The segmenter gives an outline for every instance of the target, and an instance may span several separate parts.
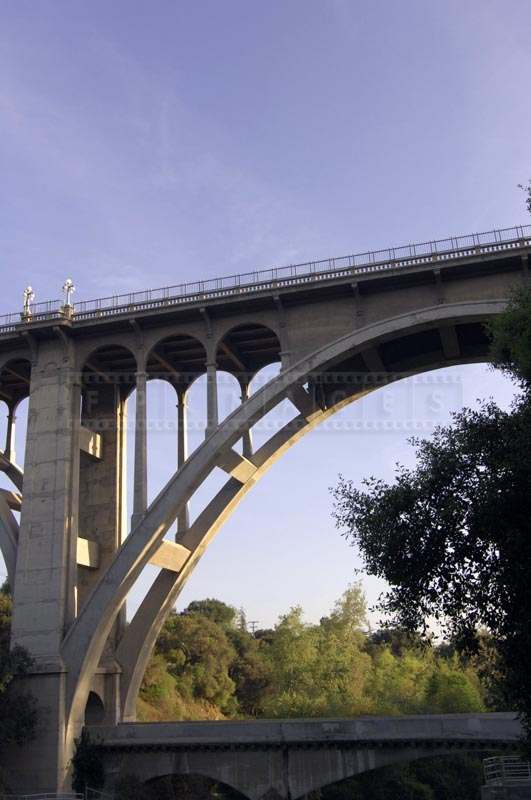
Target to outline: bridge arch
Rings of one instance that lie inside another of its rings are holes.
[[[298,785],[289,795],[294,800],[301,800],[314,792],[342,785],[353,778],[379,772],[388,768],[436,758],[450,758],[457,754],[470,753],[493,754],[501,752],[499,747],[486,745],[483,741],[476,744],[472,743],[466,746],[439,743],[424,745],[417,743],[410,746],[381,748],[370,750],[358,750],[345,748],[338,751],[336,758],[330,758],[319,752],[313,762],[310,756],[308,767],[304,772],[298,771]],[[327,800],[325,794],[323,800]]]
[[[176,800],[176,798],[188,798],[192,799],[196,796],[207,796],[198,792],[210,792],[216,791],[215,797],[219,800],[248,800],[247,796],[225,781],[221,780],[219,776],[213,776],[204,772],[172,772],[155,776],[143,783],[149,789],[153,788],[156,792],[157,800]]]
[[[196,337],[182,332],[161,338],[151,346],[146,357],[146,371],[148,379],[156,378],[166,380],[176,387],[182,387],[185,391],[199,377],[206,372],[207,353],[204,344]]]
[[[98,725],[103,724],[105,717],[105,706],[102,699],[98,693],[92,690],[89,693],[85,709],[85,713],[84,717],[85,721],[85,725]]]
[[[234,374],[240,382],[248,385],[256,373],[266,366],[281,360],[281,343],[276,331],[271,327],[262,323],[253,323],[248,322],[230,327],[217,341],[216,350],[216,361],[218,369]]]
[[[119,657],[123,665],[135,647],[137,656],[124,670],[125,685],[132,688],[124,699],[124,709],[131,709],[132,690],[138,677],[140,662],[148,657],[157,632],[180,590],[212,538],[242,498],[280,455],[303,435],[336,411],[376,387],[398,378],[446,365],[479,361],[485,358],[488,343],[485,336],[464,353],[445,347],[443,335],[436,349],[434,332],[446,326],[470,325],[476,332],[485,320],[504,309],[505,301],[486,301],[433,306],[381,321],[354,331],[317,350],[282,372],[247,400],[216,428],[175,474],[152,504],[139,524],[124,543],[64,639],[63,653],[69,667],[70,725],[75,724],[86,701],[89,677],[96,666],[107,636],[131,587],[160,544],[165,533],[196,490],[216,465],[229,462],[230,479],[188,531],[178,540],[184,551],[180,573],[161,571],[128,629],[119,648]],[[250,427],[287,396],[301,413],[274,435],[248,460],[234,457],[232,447]],[[393,341],[402,343],[390,356],[385,356],[385,345]],[[408,343],[419,355],[415,365],[411,359]],[[345,375],[355,376],[353,380],[342,380]],[[418,336],[427,331],[428,337]]]

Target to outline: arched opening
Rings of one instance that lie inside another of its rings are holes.
[[[200,375],[206,371],[206,352],[202,343],[195,337],[183,334],[166,337],[156,343],[148,355],[146,369],[147,374],[149,379],[157,378],[168,381],[177,387],[187,387]]]
[[[99,695],[91,690],[86,704],[84,721],[86,726],[92,726],[103,725],[105,720],[105,709],[104,704]]]
[[[216,352],[217,386],[219,413],[218,417],[220,421],[226,417],[251,395],[253,381],[255,388],[261,384],[257,374],[267,368],[270,378],[279,372],[273,365],[280,364],[280,342],[275,332],[264,325],[253,323],[247,323],[230,329],[219,341]],[[245,456],[250,457],[253,451],[252,435],[250,430],[234,448]]]
[[[188,800],[211,800],[215,798],[219,800],[247,800],[246,796],[225,783],[197,773],[179,774],[169,775],[152,779],[144,784],[147,791],[146,800],[180,800],[184,797]]]
[[[202,343],[195,337],[183,334],[163,338],[149,352],[146,364],[146,376],[148,383],[147,422],[149,459],[155,470],[150,470],[150,497],[154,496],[166,481],[176,466],[182,466],[190,451],[189,428],[189,418],[191,414],[189,392],[190,388],[206,371],[206,350]],[[164,461],[168,462],[171,470],[169,474],[163,473],[159,467]],[[169,390],[168,383],[174,390]],[[197,444],[194,437],[193,445]]]
[[[493,752],[449,752],[438,755],[427,754],[415,755],[415,750],[411,749],[410,753],[402,751],[397,757],[390,751],[381,754],[378,768],[358,768],[357,774],[324,785],[320,784],[320,776],[315,774],[316,788],[300,796],[300,800],[355,800],[359,798],[371,798],[371,800],[388,800],[388,798],[408,798],[408,800],[423,800],[434,797],[444,800],[479,797],[484,782],[483,759],[493,755]],[[364,756],[360,753],[360,763],[363,764]]]
[[[148,426],[151,433],[177,432],[174,453],[178,466],[185,460],[190,449],[188,433],[190,412],[189,395],[190,388],[206,371],[206,351],[202,343],[193,336],[180,334],[162,339],[149,352],[146,365],[146,376],[151,388],[147,412]],[[158,445],[153,454],[155,463],[158,457],[168,453],[167,436],[160,436]],[[161,382],[169,383],[174,387],[174,393],[169,393]]]
[[[264,325],[253,323],[247,323],[233,328],[224,335],[218,344],[216,354],[216,361],[218,369],[228,372],[236,376],[240,382],[248,384],[254,375],[265,366],[280,361],[281,348],[279,339],[274,331]]]
[[[31,365],[27,359],[12,359],[5,364],[0,371],[0,399],[5,405],[5,415],[2,421],[2,436],[0,447],[6,460],[14,464],[18,463],[23,464],[25,456],[25,446],[27,422],[27,400],[30,391]]]
[[[14,574],[22,497],[23,467],[26,451],[28,404],[31,374],[31,364],[26,358],[14,358],[4,364],[0,371],[0,487],[2,493],[0,499],[0,584],[6,579],[13,580]]]

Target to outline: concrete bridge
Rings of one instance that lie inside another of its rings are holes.
[[[513,714],[479,714],[469,715],[443,715],[388,717],[362,717],[350,720],[336,719],[235,722],[190,722],[174,724],[122,724],[113,727],[93,729],[92,734],[102,738],[108,783],[111,787],[120,776],[133,775],[146,782],[174,775],[200,775],[212,778],[238,791],[250,800],[294,800],[322,787],[373,769],[425,757],[461,752],[509,751],[514,748],[521,733],[520,725]]]
[[[510,289],[528,279],[531,226],[388,250],[77,304],[50,302],[0,320],[0,396],[7,408],[7,438],[0,466],[14,486],[0,494],[0,544],[14,592],[12,641],[29,649],[37,665],[27,682],[40,704],[40,728],[35,742],[11,758],[13,783],[23,791],[67,788],[74,742],[86,721],[113,725],[134,720],[136,697],[149,656],[164,621],[207,546],[241,501],[273,463],[304,435],[352,401],[391,381],[444,366],[484,361],[489,347],[483,323],[504,308]],[[155,377],[170,382],[176,391],[178,437],[177,470],[148,508],[146,384]],[[188,456],[186,402],[189,387],[200,376],[206,376],[207,424],[205,442]],[[137,406],[134,445],[134,505],[130,524],[126,515],[126,403],[136,389]],[[221,369],[235,375],[241,390],[241,405],[223,421],[218,416],[217,374]],[[253,427],[285,400],[295,416],[263,444],[253,447]],[[160,569],[131,623],[125,623],[125,603],[130,590],[150,563]],[[188,503],[216,468],[226,472],[226,483],[193,520],[189,518]],[[17,465],[14,449],[16,407],[30,396],[24,471]],[[254,394],[249,383],[259,369],[278,362],[280,373]],[[177,537],[167,533],[177,520]]]

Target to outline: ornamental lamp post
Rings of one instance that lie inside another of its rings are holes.
[[[24,290],[23,295],[23,307],[22,320],[28,320],[32,317],[31,305],[35,298],[35,293],[31,286],[27,286]]]
[[[67,278],[63,285],[62,289],[65,299],[65,301],[62,307],[62,310],[66,317],[72,317],[74,308],[71,300],[76,288],[71,278]]]

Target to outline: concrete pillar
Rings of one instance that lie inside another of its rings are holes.
[[[117,550],[121,545],[127,532],[126,505],[126,402],[118,384],[99,382],[89,389],[91,400],[83,405],[82,420],[84,426],[101,434],[102,438],[102,453],[100,459],[94,459],[84,453],[81,457],[80,501],[80,536],[98,544],[99,562],[96,568],[78,567],[78,601],[81,606],[111,562]]]
[[[217,365],[215,361],[211,361],[206,364],[207,370],[207,418],[206,437],[218,426],[218,400],[217,377]]]
[[[130,525],[132,529],[137,525],[147,508],[147,385],[146,372],[137,372],[136,377],[136,411],[134,465],[134,478],[133,511]]]
[[[251,458],[253,453],[252,433],[250,428],[242,435],[242,455],[246,458]],[[241,402],[243,403],[250,397],[250,385],[248,380],[240,378],[239,381],[241,389]]]
[[[178,400],[177,407],[177,465],[179,469],[182,466],[188,457],[188,440],[187,417],[187,404],[186,389],[178,388],[177,393]],[[178,519],[177,529],[179,534],[185,531],[189,528],[189,514],[188,503]]]
[[[12,782],[20,790],[58,791],[68,783],[67,773],[71,752],[65,740],[65,671],[60,652],[63,635],[75,616],[75,593],[79,482],[79,425],[80,387],[70,346],[58,339],[41,343],[31,376],[25,461],[24,498],[21,514],[18,556],[14,583],[12,644],[24,646],[33,658],[35,666],[23,682],[23,687],[36,698],[41,722],[34,741],[23,748],[15,748],[6,759]]]
[[[87,387],[86,398],[90,397],[90,402],[83,403],[82,420],[84,426],[99,433],[102,437],[101,459],[95,459],[82,452],[81,457],[80,486],[80,536],[97,544],[99,558],[96,567],[78,566],[78,601],[80,608],[109,566],[126,535],[128,526],[126,511],[126,399],[123,387],[116,383],[100,381]],[[104,703],[106,724],[117,723],[119,715],[119,668],[116,662],[116,647],[126,625],[125,603],[105,645],[98,669],[98,685],[93,684],[92,689],[97,691]]]
[[[9,406],[7,418],[7,423],[6,438],[5,451],[4,453],[6,458],[14,464],[16,460],[15,443],[15,426],[16,418],[14,406]]]

